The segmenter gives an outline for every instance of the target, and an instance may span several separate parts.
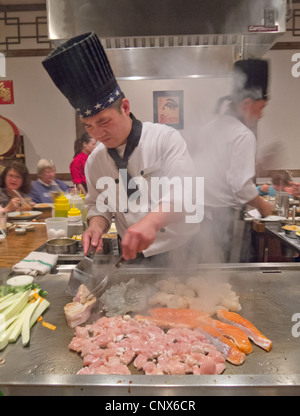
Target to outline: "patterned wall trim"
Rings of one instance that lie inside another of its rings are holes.
[[[0,50],[7,56],[35,56],[46,55],[52,49],[51,42],[48,37],[46,6],[42,4],[27,4],[29,5],[0,6]]]

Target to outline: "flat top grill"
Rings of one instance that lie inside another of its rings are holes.
[[[240,367],[226,363],[226,371],[221,376],[147,376],[139,374],[133,374],[129,376],[79,376],[75,374],[82,366],[82,359],[75,353],[69,351],[68,346],[75,332],[66,325],[63,309],[64,305],[70,301],[70,297],[66,295],[66,290],[69,274],[48,275],[38,278],[40,284],[49,294],[50,307],[45,316],[46,321],[56,325],[56,331],[50,331],[39,325],[32,327],[32,340],[28,349],[24,349],[19,341],[14,345],[9,345],[0,355],[6,362],[0,369],[0,391],[21,394],[83,394],[114,395],[123,394],[163,395],[208,394],[300,394],[300,384],[299,339],[292,332],[294,324],[292,317],[299,312],[300,285],[299,266],[278,264],[262,267],[257,265],[207,266],[208,271],[219,274],[221,279],[226,279],[240,296],[240,302],[242,306],[241,315],[250,320],[263,333],[273,341],[272,350],[268,353],[254,345],[253,352]],[[150,282],[165,275],[167,271],[162,269],[146,269],[125,267],[115,275],[111,285],[121,280],[125,281],[134,278]],[[202,266],[197,272],[202,273],[207,270]]]

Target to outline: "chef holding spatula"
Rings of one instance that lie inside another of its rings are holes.
[[[198,224],[201,219],[192,198],[195,182],[193,165],[184,140],[176,130],[167,126],[137,120],[131,112],[129,100],[125,97],[116,80],[105,52],[97,36],[92,32],[75,37],[54,50],[42,63],[56,85],[68,99],[77,112],[87,132],[101,143],[88,158],[85,171],[87,181],[88,193],[85,201],[87,208],[89,226],[82,238],[85,254],[91,244],[99,251],[102,247],[101,236],[109,229],[114,214],[117,230],[122,239],[122,255],[125,260],[134,259],[139,252],[146,258],[168,253],[183,253],[183,247],[187,249],[198,228]],[[175,187],[166,187],[160,194],[158,181],[163,178],[168,178],[167,185],[173,183]],[[185,205],[189,200],[189,208]],[[195,208],[192,214],[191,206]],[[192,250],[186,250],[186,254]]]

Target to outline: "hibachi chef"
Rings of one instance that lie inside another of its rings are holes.
[[[187,192],[167,191],[162,195],[151,188],[153,178],[163,178],[183,180],[194,177],[193,164],[185,142],[177,130],[165,125],[138,121],[131,112],[129,100],[125,97],[118,84],[103,47],[96,34],[88,33],[71,39],[57,48],[43,61],[43,65],[56,85],[76,110],[87,132],[100,142],[88,159],[85,168],[88,192],[86,199],[88,227],[82,238],[85,254],[91,242],[98,252],[102,246],[101,236],[109,229],[114,215],[117,230],[122,239],[122,252],[124,260],[133,259],[140,253],[146,258],[176,258],[183,253],[183,246],[190,255],[192,251],[187,249],[198,228],[198,221],[187,217],[184,207],[181,211],[177,208],[181,198],[188,198]],[[194,187],[195,182],[187,181],[189,188],[192,182]]]

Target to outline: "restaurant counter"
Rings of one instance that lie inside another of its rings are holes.
[[[120,395],[127,396],[157,396],[242,395],[300,395],[299,329],[293,317],[299,313],[300,284],[299,273],[300,267],[293,264],[227,264],[225,265],[201,265],[195,272],[201,274],[207,272],[216,273],[227,282],[231,284],[234,291],[239,295],[242,308],[241,315],[246,317],[274,342],[271,351],[267,352],[253,344],[253,350],[242,365],[236,366],[226,362],[226,369],[222,375],[166,375],[154,376],[142,374],[131,367],[132,375],[76,375],[83,365],[81,356],[67,348],[74,334],[74,330],[68,327],[64,315],[64,305],[71,300],[66,291],[69,274],[50,274],[36,278],[43,289],[48,291],[49,308],[43,315],[44,320],[57,327],[54,331],[44,327],[39,321],[32,327],[30,345],[24,348],[20,339],[14,344],[9,344],[0,354],[0,359],[5,362],[0,367],[0,395],[101,395],[111,397]],[[118,270],[116,278],[123,281],[133,278],[142,279],[148,283],[162,277],[166,271],[162,269],[125,268]],[[2,270],[1,278],[5,279],[10,269]]]
[[[290,247],[295,250],[295,251],[300,252],[300,240],[297,238],[292,238],[286,235],[285,231],[279,228],[278,224],[266,224],[265,231],[266,233],[272,235],[270,236],[275,237],[278,239],[284,244]]]
[[[194,273],[202,274],[208,271],[225,279],[239,296],[242,307],[241,314],[257,325],[259,329],[273,340],[272,350],[268,353],[256,346],[243,365],[237,366],[227,363],[225,372],[221,375],[205,376],[188,375],[184,376],[146,376],[134,371],[129,376],[111,375],[75,375],[82,367],[82,358],[76,353],[69,351],[68,346],[74,334],[74,330],[68,327],[64,315],[64,305],[72,300],[66,292],[72,265],[66,264],[66,268],[43,276],[38,276],[34,279],[47,292],[50,306],[44,315],[46,321],[56,326],[55,332],[36,323],[32,329],[30,345],[24,349],[20,339],[14,344],[8,345],[0,354],[4,364],[0,366],[0,395],[100,395],[111,396],[124,395],[128,396],[137,395],[169,396],[176,395],[263,395],[300,394],[300,380],[299,339],[292,331],[295,324],[291,318],[299,312],[300,282],[299,277],[300,267],[295,263],[252,263],[238,264],[233,263],[216,265],[198,265]],[[40,250],[46,242],[46,226],[42,219],[35,223],[35,228],[24,235],[16,235],[13,229],[9,230],[6,239],[0,243],[0,285],[11,275],[11,267],[34,250]],[[134,277],[150,282],[165,275],[166,269],[153,269],[126,264],[117,272],[116,279],[124,280]]]
[[[32,223],[35,228],[31,231],[26,231],[26,234],[22,235],[15,234],[15,228],[12,227],[8,229],[6,238],[0,241],[0,268],[10,268],[46,242],[47,238],[46,226],[43,220],[41,222],[37,221]]]

